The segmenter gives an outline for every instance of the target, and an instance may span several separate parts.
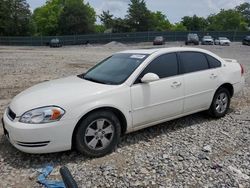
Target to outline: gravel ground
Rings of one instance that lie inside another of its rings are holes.
[[[161,124],[124,136],[117,150],[113,153],[104,157],[95,159],[87,158],[73,151],[50,154],[38,155],[25,154],[12,147],[3,135],[2,125],[0,128],[0,187],[41,187],[36,183],[37,171],[47,164],[52,164],[55,168],[49,179],[60,179],[59,168],[64,165],[70,169],[80,187],[234,187],[245,188],[250,187],[250,78],[249,74],[250,66],[250,47],[234,42],[230,47],[212,46],[199,46],[214,52],[223,57],[234,58],[244,65],[246,72],[246,86],[243,91],[233,98],[230,111],[224,118],[217,120],[212,119],[203,113],[196,114]],[[102,59],[117,51],[134,48],[151,47],[149,43],[142,43],[134,45],[123,45],[115,43],[103,46],[75,46],[51,49],[46,47],[12,47],[0,46],[0,115],[14,96],[23,90],[37,83],[61,77],[82,73]],[[165,46],[180,46],[182,43],[170,43]]]

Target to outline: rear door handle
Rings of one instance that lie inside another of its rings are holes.
[[[179,82],[176,81],[172,83],[171,87],[176,88],[181,86],[182,84],[183,83]]]

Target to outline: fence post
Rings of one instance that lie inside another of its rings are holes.
[[[233,38],[233,42],[235,42],[235,40],[236,30],[234,30]]]

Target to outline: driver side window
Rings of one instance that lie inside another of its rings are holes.
[[[169,53],[160,56],[153,60],[142,72],[135,82],[135,84],[142,82],[140,81],[143,76],[148,73],[153,73],[158,75],[160,79],[177,75],[178,73],[178,64],[177,57],[176,53]]]

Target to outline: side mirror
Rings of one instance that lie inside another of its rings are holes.
[[[160,79],[158,75],[153,73],[148,73],[144,75],[141,80],[142,83],[148,83],[159,80]]]

